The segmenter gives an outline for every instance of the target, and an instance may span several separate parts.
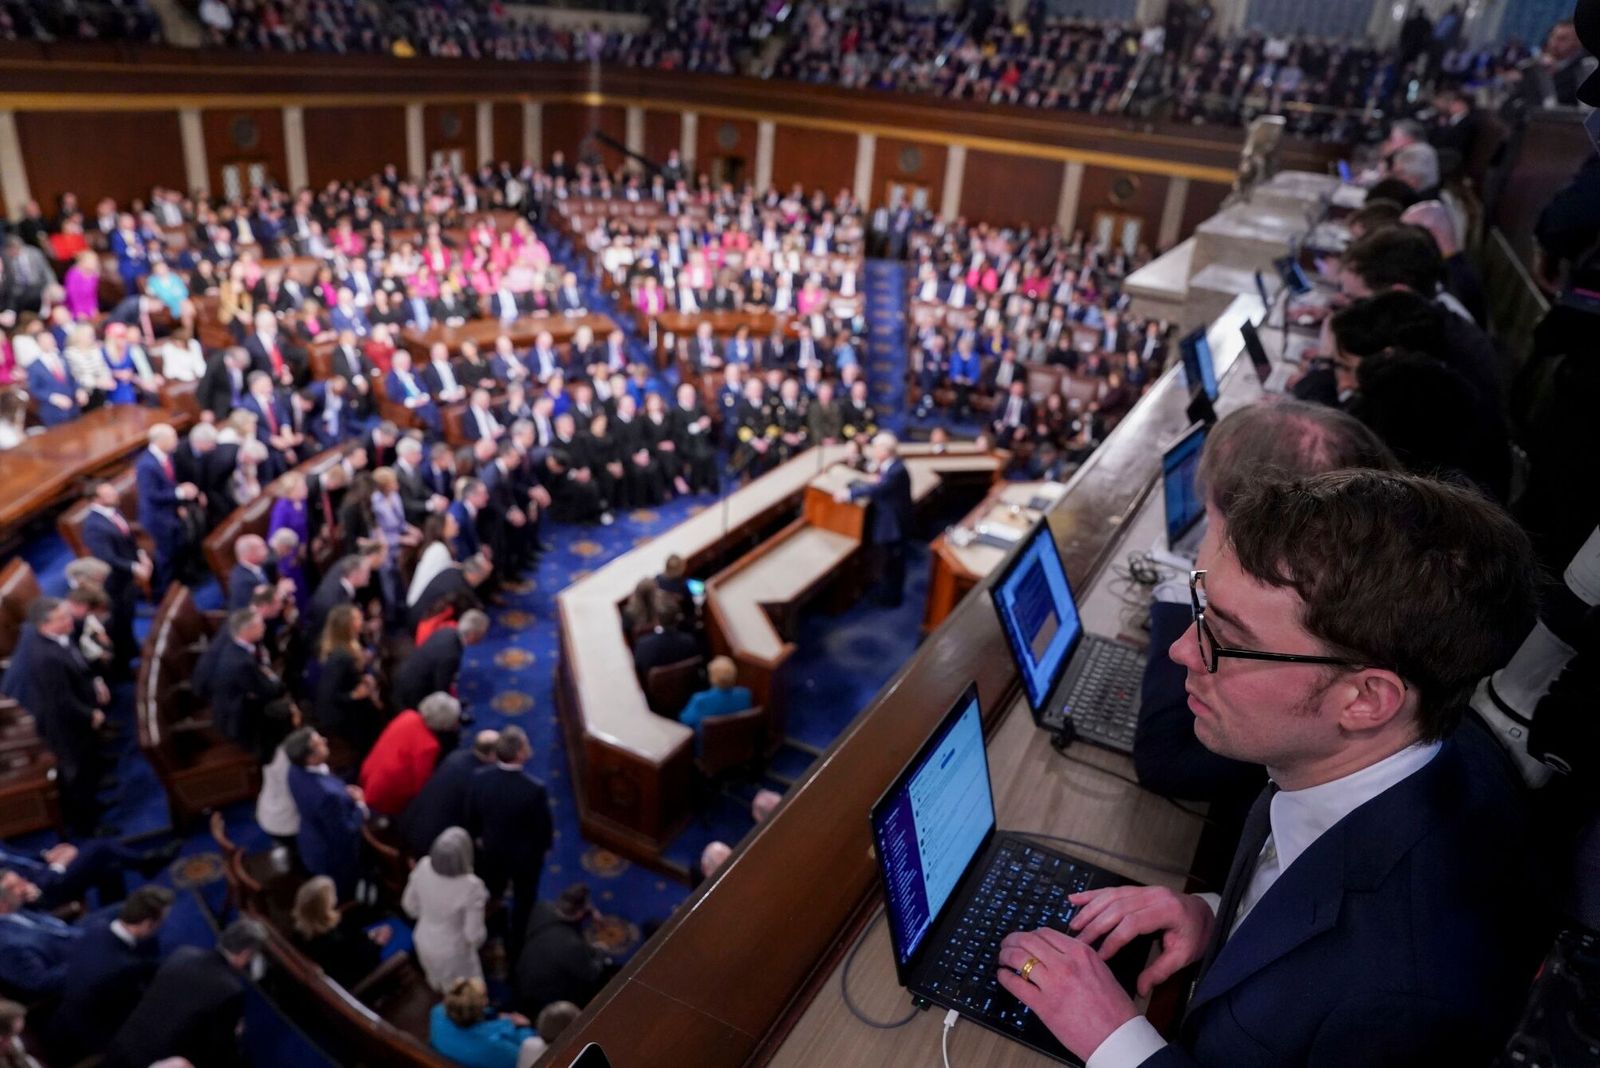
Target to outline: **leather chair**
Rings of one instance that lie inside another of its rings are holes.
[[[687,704],[690,698],[700,689],[705,661],[703,657],[695,657],[650,669],[646,678],[645,691],[650,708],[659,715],[675,719]]]
[[[761,705],[737,713],[709,717],[699,725],[700,737],[696,764],[701,773],[709,779],[717,779],[738,771],[757,772],[765,754],[769,717]]]

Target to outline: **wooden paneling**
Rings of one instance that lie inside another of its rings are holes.
[[[676,112],[652,110],[646,110],[644,126],[644,154],[655,163],[664,163],[672,150],[681,149],[682,127],[681,115]]]
[[[287,167],[282,112],[274,108],[204,110],[201,115],[203,135],[213,194],[221,196],[223,191],[222,170],[227,165],[261,162],[267,166],[269,175],[281,183],[287,181]]]
[[[775,132],[773,171],[773,183],[784,190],[798,181],[809,192],[820,187],[831,197],[839,191],[853,187],[858,138],[849,134],[779,125]]]
[[[725,118],[703,114],[699,116],[695,159],[696,169],[716,176],[714,165],[715,160],[742,161],[742,170],[737,174],[725,171],[722,176],[743,181],[753,180],[756,160],[756,122],[748,120]]]
[[[177,112],[21,112],[16,115],[18,134],[31,191],[42,205],[53,205],[61,192],[74,191],[87,215],[92,216],[95,200],[109,195],[124,203],[132,197],[146,197],[153,185],[184,189],[186,180]]]
[[[323,185],[330,181],[364,177],[380,171],[386,164],[395,163],[404,168],[407,161],[404,108],[398,105],[390,107],[357,107],[307,108],[304,113],[308,175],[312,185]]]
[[[882,202],[887,182],[900,181],[926,186],[929,191],[929,206],[937,212],[941,202],[947,158],[947,149],[944,145],[879,137],[876,143],[870,207]]]
[[[423,130],[424,158],[429,169],[433,166],[433,153],[437,151],[459,151],[462,166],[470,170],[477,166],[477,148],[476,135],[477,123],[476,108],[470,103],[452,103],[440,105],[426,105],[423,110]]]
[[[558,150],[565,152],[569,164],[574,163],[580,158],[579,147],[591,132],[600,132],[625,143],[625,109],[620,107],[606,107],[592,108],[576,104],[556,103],[545,105],[543,117],[543,149],[546,155]],[[601,148],[601,157],[610,168],[619,165],[623,158],[620,152],[607,148]]]
[[[1038,225],[1051,225],[1056,219],[1065,165],[1057,161],[1030,159],[975,150],[967,153],[959,212],[968,219],[1003,224],[1028,223]]]
[[[1133,173],[1124,170],[1086,166],[1081,188],[1076,226],[1086,230],[1092,226],[1097,212],[1106,211],[1137,216],[1143,220],[1142,241],[1153,247],[1157,236],[1169,181],[1165,176]]]
[[[520,163],[524,155],[522,111],[522,104],[497,102],[492,107],[493,153],[495,160]]]

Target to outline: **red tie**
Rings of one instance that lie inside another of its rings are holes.
[[[65,381],[67,377],[60,359],[56,357],[52,357],[50,361],[51,370],[58,381]]]
[[[161,459],[162,468],[167,478],[171,481],[176,482],[174,468],[170,458],[164,455]]]
[[[269,401],[267,402],[262,402],[261,406],[268,423],[270,433],[275,436],[278,432],[278,423],[274,409],[274,404]]]
[[[270,351],[271,363],[274,376],[281,375],[283,368],[283,362],[279,348],[275,340]]]
[[[129,534],[129,528],[124,518],[117,512],[113,512],[109,514],[121,534],[125,536]]]

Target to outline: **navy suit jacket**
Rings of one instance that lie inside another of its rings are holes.
[[[910,475],[903,460],[895,458],[877,482],[867,486],[853,487],[851,493],[853,498],[867,497],[870,503],[869,520],[870,524],[869,539],[872,544],[891,544],[905,541],[910,536],[912,524],[912,504]]]
[[[301,818],[297,842],[302,860],[310,873],[330,876],[338,886],[340,900],[347,900],[354,889],[360,872],[361,831],[365,817],[355,800],[348,795],[345,782],[331,774],[319,774],[291,764],[288,775],[288,784]]]
[[[478,552],[481,544],[478,534],[476,520],[467,510],[463,502],[455,501],[449,507],[449,511],[456,519],[459,531],[454,547],[456,560],[464,560]]]
[[[270,573],[263,567],[264,578],[259,578],[241,563],[236,563],[229,573],[228,587],[227,609],[230,613],[249,606],[252,594],[257,585],[273,583],[273,579]]]
[[[216,949],[180,945],[162,965],[131,1016],[115,1035],[104,1068],[143,1068],[167,1056],[183,1056],[198,1068],[222,1068],[243,1063],[235,1032],[245,1009],[246,984]]]
[[[185,504],[176,497],[177,482],[168,476],[153,454],[147,450],[140,453],[135,465],[140,525],[152,535],[158,545],[171,544],[182,537],[183,521],[177,510]]]
[[[30,997],[61,992],[65,978],[67,957],[83,931],[47,914],[24,910],[17,913],[0,917],[0,974],[6,986]]]
[[[538,876],[552,842],[552,823],[546,787],[523,770],[512,771],[495,765],[481,767],[472,777],[467,790],[467,829],[484,846],[479,862],[489,869],[508,875]]]
[[[1288,868],[1239,924],[1195,989],[1178,1041],[1144,1062],[1150,1068],[1192,1066],[1484,1064],[1494,1050],[1502,1048],[1550,935],[1526,801],[1520,781],[1494,740],[1471,713],[1427,766],[1360,807],[1323,834]]]
[[[52,1041],[58,1051],[70,1051],[78,1057],[97,1051],[131,1013],[156,972],[160,960],[158,939],[146,938],[130,947],[112,932],[109,920],[87,928],[69,951],[66,963],[63,1001],[53,1015]],[[94,1026],[86,1029],[84,1024],[92,1019]]]
[[[39,401],[38,412],[41,423],[48,428],[76,419],[80,413],[76,397],[77,384],[67,366],[64,358],[58,357],[64,378],[58,379],[47,370],[43,359],[37,359],[29,366],[27,374],[27,389]],[[57,395],[65,397],[72,402],[70,408],[62,409],[49,402],[49,398]]]
[[[469,747],[454,751],[441,760],[418,794],[406,808],[400,818],[399,827],[405,849],[411,857],[426,856],[438,835],[451,826],[464,826],[466,818],[467,794],[472,775],[484,765]]]
[[[136,542],[131,533],[123,534],[112,521],[97,511],[90,511],[85,520],[81,532],[84,545],[92,556],[110,565],[111,573],[106,582],[106,592],[115,601],[127,591],[132,582],[132,568],[138,562]]]

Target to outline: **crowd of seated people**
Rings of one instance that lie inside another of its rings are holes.
[[[15,39],[60,40],[109,40],[157,43],[162,40],[161,22],[146,0],[99,0],[95,2],[64,4],[37,0],[7,0],[0,4],[0,41]]]
[[[1131,258],[1125,249],[1106,250],[1077,233],[1069,239],[1057,230],[1021,231],[959,221],[948,225],[939,222],[913,232],[912,317],[916,331],[911,374],[918,391],[916,413],[924,417],[937,408],[949,408],[963,421],[982,411],[994,442],[1015,452],[1037,477],[1058,477],[1085,458],[1160,373],[1166,360],[1168,327],[1162,322],[1125,319],[1128,302],[1119,282],[1148,255],[1142,249]],[[1046,380],[1056,384],[1036,400],[1030,369],[1055,368]]]

